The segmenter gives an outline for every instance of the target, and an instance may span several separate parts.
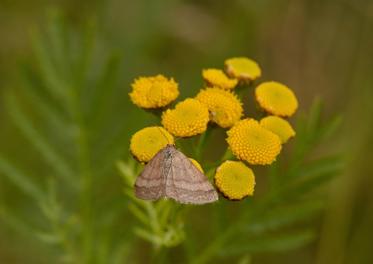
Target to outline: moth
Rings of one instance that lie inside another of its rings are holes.
[[[163,197],[167,198],[171,198],[182,204],[204,204],[213,202],[218,200],[218,194],[205,175],[195,167],[193,163],[181,152],[176,149],[174,145],[169,144],[162,149],[151,159],[142,172],[137,178],[135,184],[135,193],[136,197],[146,200],[157,200]]]

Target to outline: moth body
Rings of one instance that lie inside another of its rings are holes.
[[[181,152],[176,149],[174,145],[168,144],[167,146],[160,150],[144,168],[143,172],[137,177],[135,185],[135,193],[138,198],[146,200],[157,200],[163,197],[167,198],[171,198],[181,203],[188,204],[201,204],[210,203],[218,200],[218,194],[205,175],[195,167],[191,161]]]

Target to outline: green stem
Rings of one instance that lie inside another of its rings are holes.
[[[230,159],[234,158],[234,157],[230,149],[228,147],[220,160],[220,163]]]
[[[165,247],[157,247],[153,252],[152,259],[151,263],[161,264],[166,262],[167,250]]]
[[[73,263],[74,259],[76,261],[75,257],[76,258],[74,250],[66,234],[66,230],[65,229],[58,221],[58,219],[51,219],[51,223],[53,232],[59,237],[59,244],[62,251],[65,252],[65,257],[67,257],[66,262],[67,263]]]
[[[234,157],[230,149],[227,146],[226,150],[222,156],[218,161],[212,163],[208,165],[206,169],[207,173],[206,174],[209,178],[212,177],[212,174],[217,166],[218,166],[223,162],[227,160],[233,159]]]
[[[149,223],[152,229],[155,234],[159,235],[163,232],[162,231],[158,218],[157,212],[155,208],[151,202],[145,202],[145,208],[146,208],[149,219]]]
[[[80,201],[82,220],[83,226],[82,241],[82,245],[83,263],[91,263],[92,259],[93,247],[92,243],[93,239],[93,225],[92,221],[93,217],[92,212],[92,176],[90,160],[88,136],[87,134],[86,127],[83,116],[82,117],[79,101],[79,97],[77,93],[73,91],[77,90],[72,89],[71,99],[71,106],[75,121],[79,130],[77,138],[77,150],[79,167],[81,184],[81,192]]]
[[[195,149],[195,156],[198,161],[200,161],[202,157],[202,153],[205,145],[206,144],[206,140],[210,134],[211,133],[211,129],[209,126],[206,131],[204,133],[200,135],[197,145]]]
[[[83,243],[84,251],[83,249],[84,255],[85,263],[90,263],[91,259],[92,249],[92,239],[93,231],[92,218],[93,220],[92,211],[92,175],[90,170],[90,166],[88,146],[87,140],[84,128],[82,127],[80,132],[78,142],[79,150],[79,161],[81,170],[82,188],[81,192],[82,194],[81,201],[82,211],[82,215],[84,220]]]

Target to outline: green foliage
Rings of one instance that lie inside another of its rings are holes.
[[[181,206],[169,200],[164,200],[153,203],[139,200],[133,196],[133,183],[141,168],[131,160],[117,162],[124,150],[121,140],[127,140],[123,133],[125,125],[122,117],[115,114],[108,98],[113,97],[120,66],[120,57],[115,51],[108,55],[101,69],[93,69],[96,37],[94,23],[88,22],[80,34],[68,28],[60,15],[54,13],[45,33],[33,32],[33,43],[38,72],[29,64],[22,65],[21,72],[23,83],[21,90],[8,94],[5,104],[12,121],[46,167],[41,182],[33,181],[33,177],[11,162],[5,153],[0,153],[0,174],[32,200],[37,212],[33,224],[24,220],[4,205],[0,203],[0,219],[18,230],[25,230],[55,250],[61,262],[70,263],[121,263],[134,257],[144,241],[152,245],[152,252],[141,257],[161,262],[172,262],[172,257],[167,256],[168,251],[177,250],[189,263],[209,263],[220,258],[232,258],[241,263],[251,263],[251,255],[260,252],[272,252],[287,251],[310,243],[317,235],[317,229],[309,222],[324,210],[324,196],[318,189],[339,173],[343,167],[343,160],[336,154],[309,159],[315,148],[328,140],[336,130],[341,120],[339,116],[322,122],[321,101],[316,101],[310,111],[298,120],[297,136],[288,160],[281,159],[271,166],[265,175],[269,180],[269,188],[264,193],[247,200],[237,203],[237,214],[228,217],[226,203],[222,201],[212,206],[206,206],[205,216],[214,215],[204,227],[207,235],[188,232],[188,225],[195,224],[191,219],[198,208],[191,206]],[[204,136],[199,142],[194,155],[201,158],[205,141]],[[124,183],[124,192],[115,180],[115,163]],[[114,137],[112,130],[120,131]]]
[[[102,68],[98,70],[91,67],[94,58],[95,36],[95,25],[90,21],[84,26],[81,34],[68,28],[62,16],[55,12],[51,12],[46,32],[32,31],[32,37],[35,57],[38,67],[36,72],[30,63],[23,63],[21,67],[22,89],[18,91],[7,94],[5,103],[11,119],[20,132],[44,163],[45,167],[42,184],[31,181],[33,177],[10,162],[4,152],[0,160],[0,172],[21,191],[30,196],[39,210],[35,222],[40,222],[40,226],[33,229],[32,233],[43,242],[58,250],[62,262],[75,263],[107,263],[107,259],[115,255],[118,262],[122,261],[117,252],[119,245],[115,249],[109,248],[109,242],[106,238],[122,240],[122,233],[105,227],[119,218],[125,209],[113,209],[110,213],[116,215],[108,219],[98,213],[99,208],[109,204],[108,208],[115,207],[117,202],[115,193],[97,202],[100,185],[109,184],[107,178],[99,177],[104,173],[113,174],[115,160],[119,157],[121,146],[108,150],[105,145],[108,141],[105,131],[115,126],[117,121],[108,124],[105,119],[112,114],[112,110],[108,104],[108,100],[115,86],[120,66],[118,53],[114,52],[108,56]],[[30,224],[20,219],[13,221],[9,216],[11,212],[4,209],[1,214],[4,221],[13,223],[18,226]],[[39,220],[41,215],[44,220]]]
[[[131,161],[127,163],[120,162],[117,164],[126,185],[124,192],[132,202],[127,206],[130,211],[142,225],[142,227],[138,226],[133,227],[135,234],[153,244],[158,249],[163,246],[168,247],[172,247],[181,243],[184,239],[185,235],[183,229],[183,223],[180,217],[180,205],[178,205],[169,200],[162,200],[156,203],[154,203],[137,199],[134,195],[133,188],[137,174],[140,172],[134,168],[135,164]]]

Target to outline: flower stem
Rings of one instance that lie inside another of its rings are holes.
[[[199,161],[200,161],[202,157],[204,147],[207,139],[210,133],[211,129],[212,128],[207,128],[207,129],[204,133],[199,136],[199,139],[196,147],[195,148],[195,156],[198,162]]]
[[[234,158],[234,157],[230,149],[229,150],[228,146],[225,152],[220,160],[220,163],[226,161],[224,160],[228,160]]]

